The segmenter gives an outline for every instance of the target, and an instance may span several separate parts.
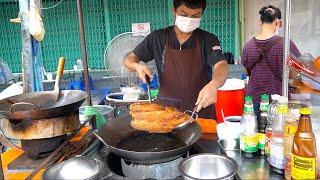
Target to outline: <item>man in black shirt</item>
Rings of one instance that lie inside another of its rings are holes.
[[[217,89],[223,85],[228,75],[228,65],[222,52],[219,40],[215,35],[200,29],[199,28],[201,18],[206,6],[205,0],[174,0],[174,4],[173,13],[175,17],[175,25],[162,29],[154,31],[127,56],[125,60],[125,65],[129,70],[136,71],[144,82],[147,74],[151,79],[152,75],[149,67],[143,64],[139,64],[139,61],[148,62],[155,59],[156,64],[159,76],[160,85],[159,96],[174,98],[182,101],[184,110],[192,110],[195,106],[200,118],[206,118],[210,119],[215,118],[215,112],[213,104],[216,102]]]

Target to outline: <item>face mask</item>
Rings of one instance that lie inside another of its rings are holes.
[[[201,18],[192,18],[180,16],[176,15],[175,25],[179,28],[179,30],[185,33],[189,33],[193,31],[198,28],[199,28],[200,24]]]

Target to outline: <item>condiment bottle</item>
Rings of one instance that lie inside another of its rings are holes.
[[[300,115],[298,127],[294,137],[292,151],[291,167],[291,171],[292,179],[316,179],[316,159],[317,155],[316,142],[315,136],[312,129],[311,117],[310,116],[312,111],[308,108],[300,108]]]
[[[274,95],[271,95],[272,102],[271,103],[269,106],[267,122],[266,130],[265,131],[266,135],[265,146],[265,156],[269,162],[270,150],[270,144],[272,133],[272,126],[273,122],[276,117],[277,113],[278,100],[280,97],[280,95],[276,94],[272,94]]]
[[[260,111],[258,118],[258,150],[259,154],[264,156],[265,154],[265,141],[266,139],[265,132],[267,124],[268,113],[269,105],[269,95],[265,94],[263,94],[262,96],[261,94]]]
[[[291,153],[294,136],[297,129],[297,123],[296,119],[293,114],[292,115],[290,112],[285,121],[284,136],[284,147],[285,165],[284,169],[285,173],[285,179],[291,179]]]
[[[284,174],[284,167],[285,163],[284,152],[284,145],[283,141],[284,137],[284,129],[285,119],[287,118],[288,108],[288,99],[285,97],[280,97],[278,103],[279,101],[279,104],[277,108],[277,118],[274,120],[272,130],[272,135],[270,145],[270,165],[272,172],[274,172],[278,174]]]
[[[240,143],[241,155],[246,158],[253,158],[257,157],[257,150],[258,152],[257,146],[258,142],[257,131],[257,124],[256,117],[254,114],[253,105],[251,96],[246,96],[245,99],[244,112],[240,124],[241,122],[241,130]]]

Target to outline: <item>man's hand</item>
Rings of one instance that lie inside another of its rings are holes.
[[[138,62],[135,66],[135,69],[139,76],[141,80],[143,80],[144,83],[148,83],[146,81],[146,76],[147,74],[150,78],[150,82],[151,81],[153,76],[152,75],[150,68],[146,65],[142,64],[138,64]]]
[[[197,112],[198,112],[203,108],[205,108],[215,103],[217,98],[217,87],[213,81],[210,81],[200,92],[198,96],[197,101],[195,104],[197,107]]]
[[[197,101],[195,105],[197,106],[197,112],[198,112],[203,108],[205,108],[212,104],[216,103],[217,97],[217,89],[221,87],[225,82],[228,76],[228,65],[226,60],[224,60],[216,63],[213,68],[212,80],[201,90],[198,96]]]
[[[143,80],[143,82],[147,83],[145,78],[147,74],[150,78],[150,82],[151,81],[153,76],[152,75],[150,68],[146,65],[142,64],[139,64],[139,61],[136,55],[132,52],[125,58],[124,63],[125,67],[129,70],[132,71],[136,71],[138,74],[141,80]]]

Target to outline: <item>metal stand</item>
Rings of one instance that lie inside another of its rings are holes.
[[[286,97],[288,97],[288,92],[289,94],[288,87],[289,73],[289,69],[287,65],[286,61],[290,53],[290,29],[291,11],[291,0],[286,0],[285,3],[285,19],[284,26],[285,24],[284,35],[284,44],[283,63],[283,68],[282,87],[282,95]]]
[[[22,46],[22,50],[21,54],[22,60],[22,67],[23,87],[23,91],[24,93],[33,92],[34,90],[34,77],[33,64],[32,49],[31,38],[32,38],[29,31],[29,19],[27,13],[29,10],[29,1],[27,0],[19,0],[19,7],[20,11],[19,13],[19,17],[21,20],[21,28]]]
[[[82,6],[82,2],[81,0],[77,0],[78,15],[80,34],[81,41],[82,57],[84,72],[84,78],[86,87],[86,91],[88,94],[87,100],[87,104],[91,106],[92,104],[91,99],[91,95],[89,81],[89,76],[88,65],[86,48],[85,33],[84,28],[83,17]]]

